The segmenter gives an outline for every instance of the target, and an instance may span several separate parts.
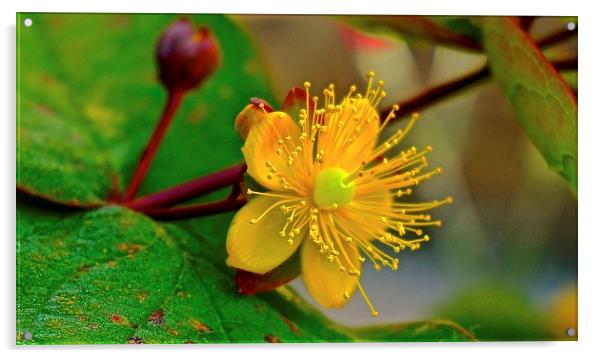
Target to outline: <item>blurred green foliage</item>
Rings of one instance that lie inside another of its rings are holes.
[[[501,285],[496,286],[486,283],[462,290],[453,298],[436,312],[437,316],[454,321],[470,330],[479,340],[490,341],[541,340],[548,337],[541,315],[535,308],[532,302],[518,290],[514,287]]]

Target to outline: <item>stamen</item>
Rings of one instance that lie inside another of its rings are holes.
[[[366,90],[365,97],[369,97],[368,96],[370,93],[374,76],[375,76],[375,73],[372,71],[370,71],[367,76],[368,80],[368,82]]]
[[[293,199],[298,198],[297,196],[280,194],[276,194],[273,192],[260,192],[249,189],[247,189],[247,194],[250,195],[259,195],[263,196],[276,198]]]
[[[358,287],[358,288],[361,294],[369,308],[373,317],[378,317],[378,312],[375,308],[360,282],[359,283],[359,279],[357,283]]]
[[[265,104],[262,102],[260,102],[258,106],[260,107],[260,108],[264,113],[265,114],[267,115],[268,113],[266,109],[265,108]]]
[[[294,199],[282,200],[277,202],[272,205],[263,212],[260,216],[256,218],[250,219],[250,224],[255,224],[265,217],[267,214],[269,212],[275,208],[285,203],[295,201],[299,199],[297,198],[292,198]]]

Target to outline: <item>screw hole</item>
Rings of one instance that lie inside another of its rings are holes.
[[[28,18],[25,18],[23,22],[24,26],[29,27],[31,27],[33,23],[32,19]]]
[[[572,337],[574,337],[576,333],[576,332],[574,328],[568,328],[566,332],[567,336]]]
[[[576,24],[573,22],[568,22],[566,26],[569,31],[572,31],[576,29]]]

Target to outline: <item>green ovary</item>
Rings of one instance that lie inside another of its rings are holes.
[[[352,199],[355,193],[356,185],[354,181],[347,181],[349,174],[344,170],[340,168],[327,168],[322,170],[316,175],[314,184],[313,199],[318,208],[323,209],[333,209],[342,207],[348,204]]]

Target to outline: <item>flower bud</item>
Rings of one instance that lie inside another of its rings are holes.
[[[257,98],[252,98],[250,104],[245,107],[238,115],[235,121],[235,128],[237,132],[244,141],[247,137],[252,126],[257,123],[264,119],[267,113],[273,112],[272,107],[265,101],[261,99]]]
[[[220,61],[219,46],[208,27],[202,27],[195,29],[193,25],[188,19],[182,18],[173,23],[165,29],[158,42],[156,50],[156,56],[159,67],[159,77],[169,91],[184,91],[189,90],[197,86],[206,78],[216,70]]]

